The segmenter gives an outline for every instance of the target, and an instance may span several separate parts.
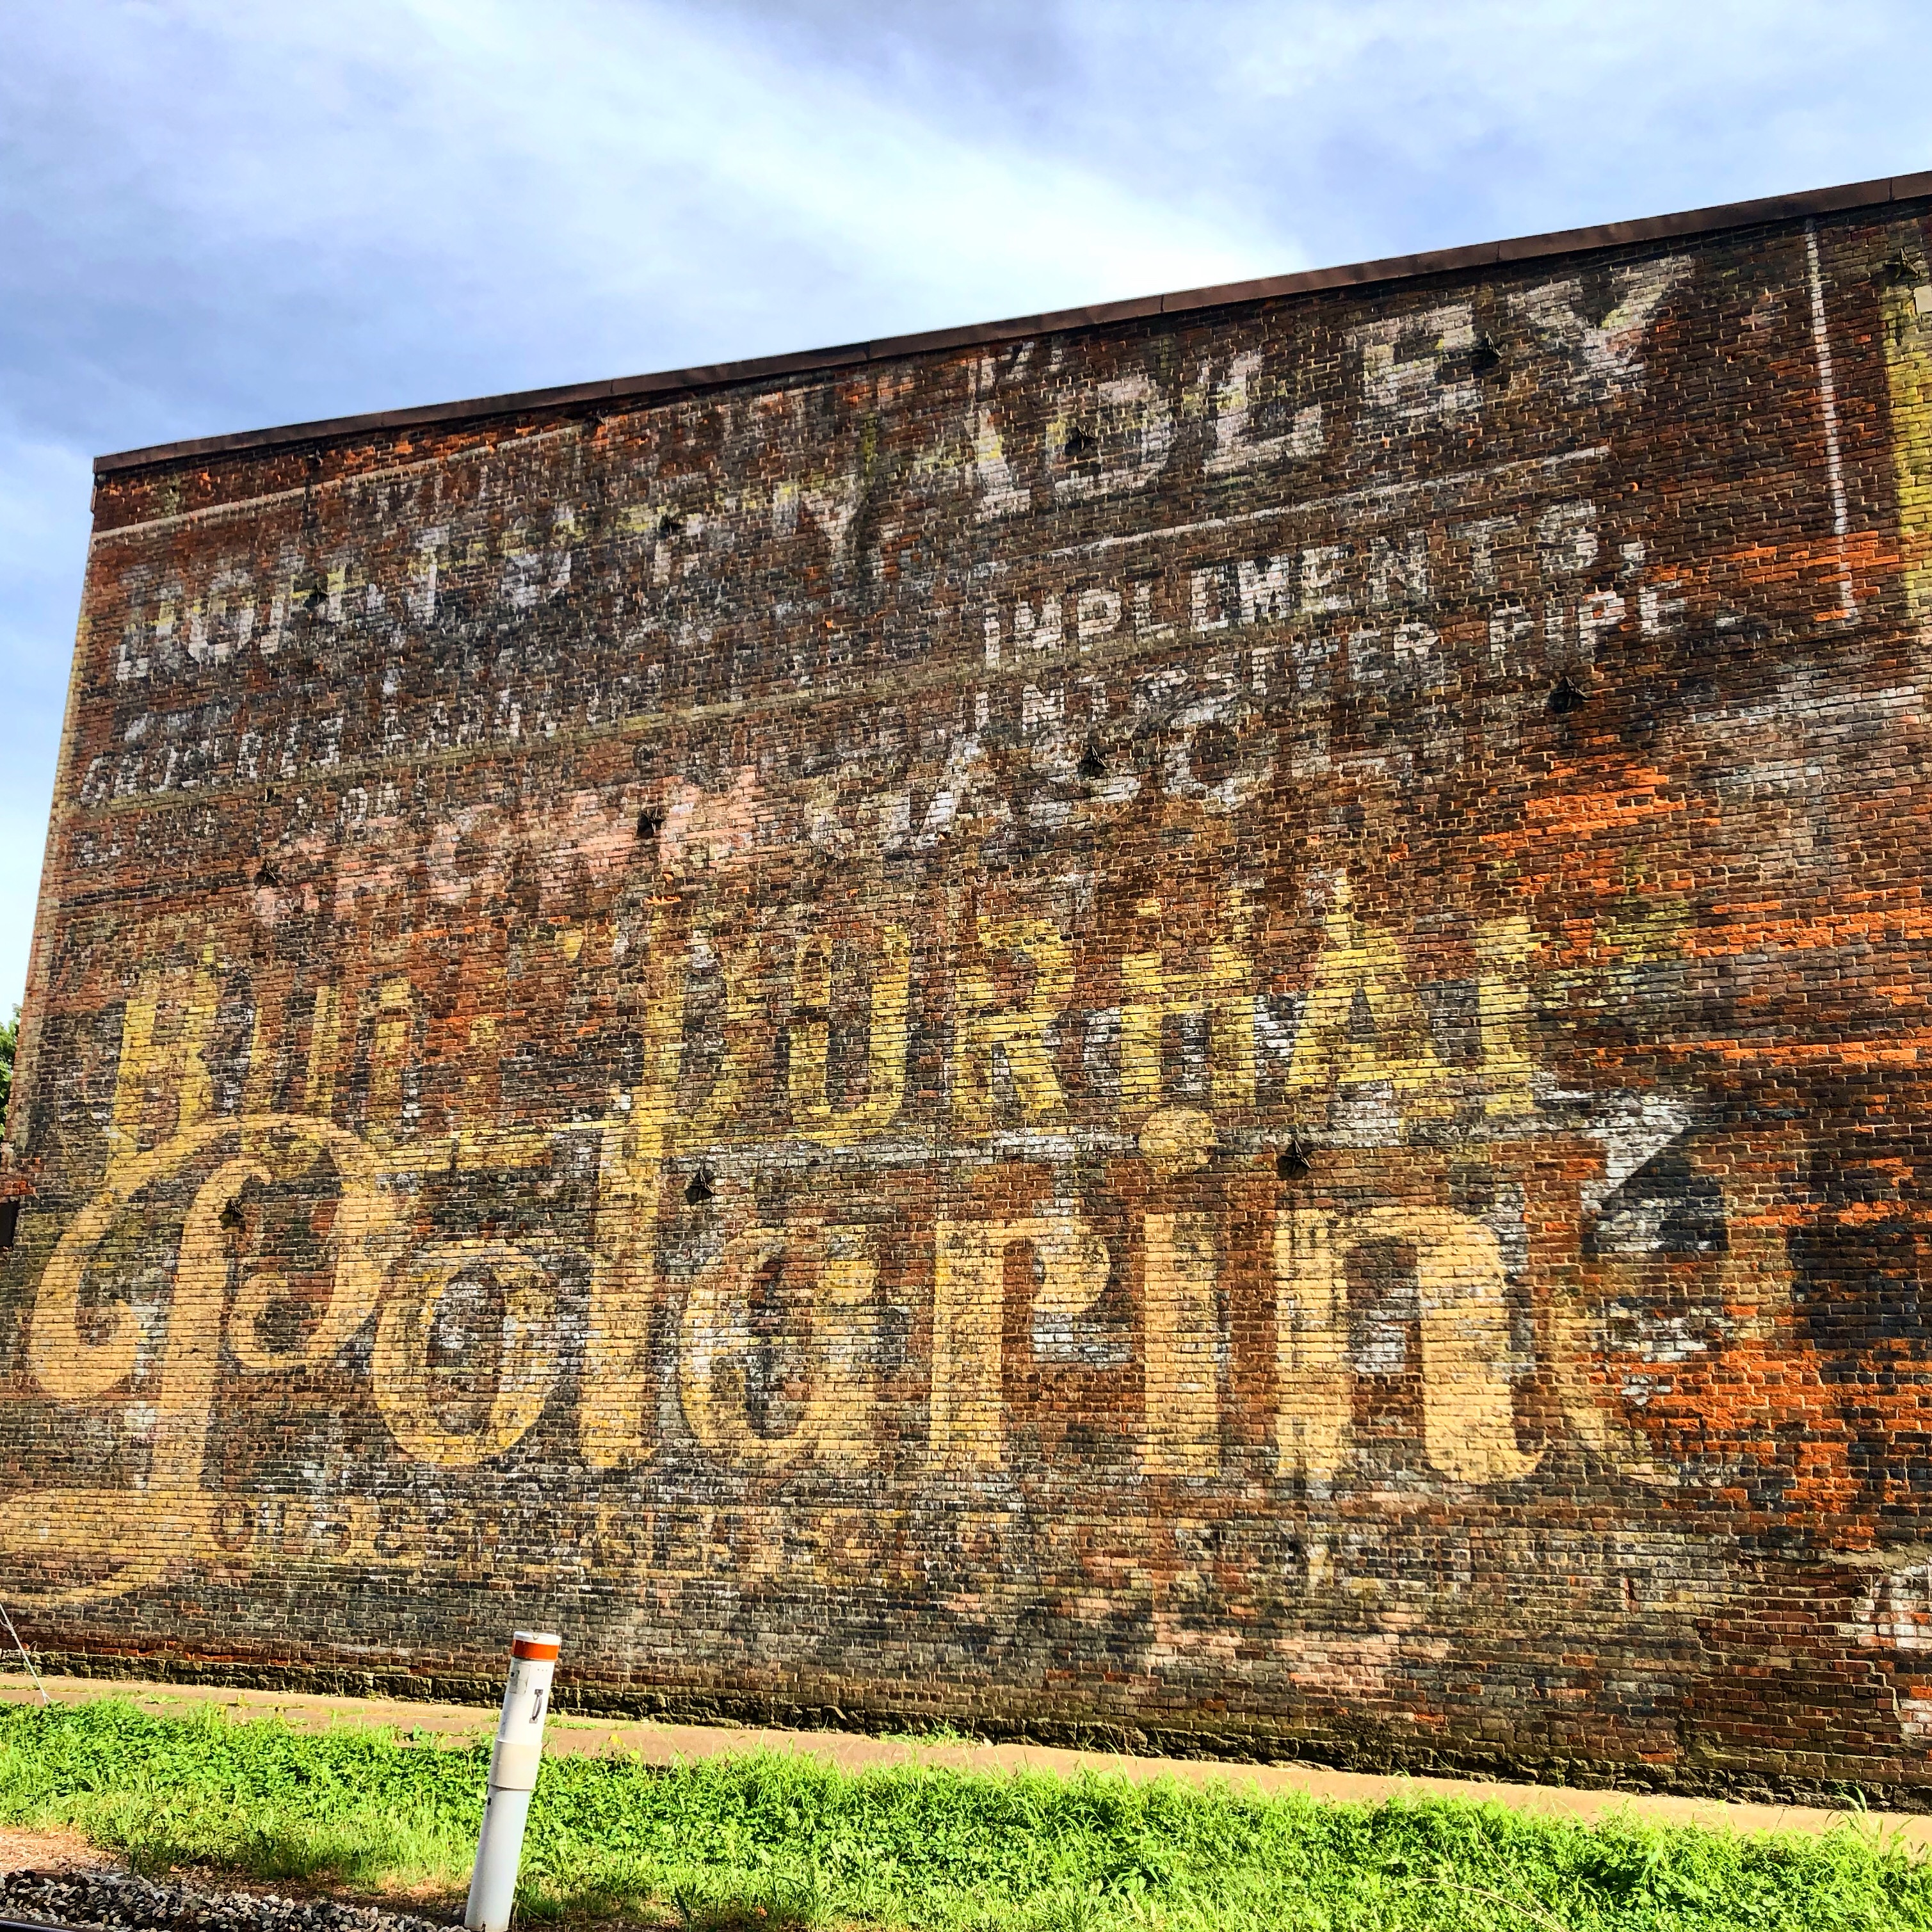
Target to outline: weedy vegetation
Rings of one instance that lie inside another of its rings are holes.
[[[762,1754],[660,1767],[625,1758],[553,1757],[544,1766],[531,1816],[519,1910],[530,1922],[622,1918],[692,1932],[898,1926],[955,1932],[1538,1932],[1881,1931],[1932,1927],[1932,1868],[1864,1831],[1756,1837],[1616,1822],[1588,1826],[1527,1816],[1498,1806],[1418,1799],[1367,1807],[1096,1776],[985,1775],[921,1766],[842,1774],[812,1757]],[[297,1732],[274,1720],[163,1719],[110,1699],[74,1707],[0,1706],[0,1823],[71,1826],[146,1870],[181,1867],[453,1904],[466,1886],[488,1750],[362,1728]]]

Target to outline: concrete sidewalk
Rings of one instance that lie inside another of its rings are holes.
[[[1107,1772],[1141,1782],[1166,1778],[1198,1786],[1219,1781],[1268,1793],[1297,1792],[1316,1799],[1375,1804],[1398,1796],[1436,1796],[1506,1804],[1528,1814],[1586,1822],[1618,1815],[1668,1825],[1695,1825],[1743,1832],[1794,1831],[1819,1834],[1841,1826],[1896,1841],[1922,1856],[1932,1852],[1932,1816],[1442,1778],[1359,1774],[1299,1764],[1258,1766],[1236,1762],[1142,1757],[1029,1744],[933,1742],[914,1737],[592,1719],[560,1714],[551,1718],[545,1748],[554,1754],[626,1754],[656,1765],[760,1750],[811,1755],[846,1771],[909,1762],[980,1772]],[[117,1696],[155,1715],[182,1717],[213,1704],[238,1720],[277,1716],[296,1728],[320,1729],[340,1724],[372,1725],[447,1741],[487,1740],[496,1723],[494,1707],[328,1696],[130,1681],[48,1677],[45,1688],[54,1702],[74,1704]],[[35,1703],[39,1693],[25,1674],[0,1674],[0,1701]]]

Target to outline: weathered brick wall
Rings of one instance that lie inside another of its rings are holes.
[[[1923,201],[1162,313],[643,394],[297,439],[112,469],[101,484],[5,1183],[20,1204],[0,1300],[4,1599],[33,1640],[92,1665],[435,1684],[493,1677],[513,1624],[555,1624],[586,1700],[1138,1737],[1169,1747],[1537,1767],[1661,1780],[1848,1778],[1932,1790],[1932,1388],[1923,1280],[1932,348]]]

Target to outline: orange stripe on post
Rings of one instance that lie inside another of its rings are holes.
[[[516,1659],[534,1660],[554,1660],[560,1654],[560,1640],[554,1635],[518,1632],[513,1640],[512,1655]]]

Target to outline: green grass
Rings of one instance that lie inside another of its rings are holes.
[[[521,1910],[531,1919],[619,1913],[686,1928],[904,1926],[959,1932],[1129,1932],[1130,1928],[1275,1932],[1711,1932],[1719,1928],[1799,1932],[1932,1927],[1932,1868],[1854,1832],[1756,1838],[1619,1822],[1588,1827],[1528,1817],[1498,1807],[1430,1801],[1364,1807],[1095,1777],[987,1776],[916,1767],[842,1774],[812,1760],[761,1754],[658,1768],[626,1759],[554,1758],[544,1768],[526,1846]],[[358,1728],[296,1732],[276,1721],[157,1718],[111,1700],[76,1707],[0,1706],[0,1823],[70,1825],[147,1869],[199,1864],[269,1880],[324,1880],[347,1889],[458,1899],[467,1880],[488,1754]]]

